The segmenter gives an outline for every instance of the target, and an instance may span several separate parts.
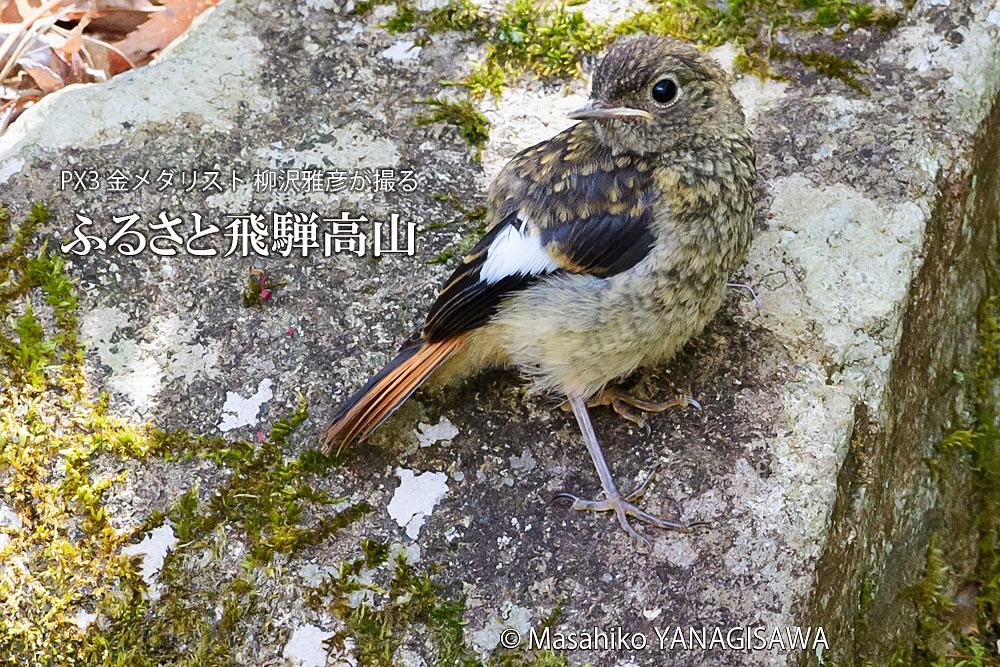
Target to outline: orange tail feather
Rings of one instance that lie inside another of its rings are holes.
[[[364,439],[410,396],[436,368],[464,345],[466,336],[462,335],[431,343],[419,343],[403,348],[398,356],[348,400],[321,436],[321,452],[328,453],[336,446],[337,453],[353,441]]]

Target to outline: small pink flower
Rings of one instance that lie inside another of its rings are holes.
[[[265,438],[264,432],[260,431],[259,430],[256,434],[256,438],[258,442],[264,442]]]
[[[286,335],[288,336],[292,336],[294,332],[292,327],[290,325],[287,329]]]
[[[260,296],[262,301],[267,301],[270,297],[272,293],[273,292],[269,289],[265,289],[267,288],[261,290]]]

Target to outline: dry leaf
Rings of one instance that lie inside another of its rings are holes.
[[[6,127],[22,113],[41,98],[41,95],[27,94],[19,97],[4,104],[0,105],[0,134],[2,134]]]
[[[0,23],[19,23],[23,18],[19,12],[16,4],[11,0],[0,0]]]
[[[126,10],[145,11],[154,10],[157,8],[147,0],[81,0],[69,1],[64,5],[68,9],[80,13],[99,13],[111,10]]]
[[[106,80],[120,73],[133,68],[132,64],[112,45],[104,41],[85,35],[83,38],[84,46],[80,53],[84,55],[91,68],[100,72],[99,80]]]
[[[15,43],[27,32],[37,32],[42,29],[38,25],[47,21],[50,27],[57,19],[50,14],[51,10],[60,4],[64,0],[45,0],[47,1],[22,20],[16,27],[0,44],[0,65],[8,64],[14,57],[9,54]],[[0,80],[4,76],[0,74]]]
[[[166,0],[165,10],[156,14],[124,39],[115,43],[132,62],[138,65],[147,63],[154,54],[166,46],[184,32],[195,18],[208,8],[217,4],[218,0]]]
[[[132,59],[142,64],[184,32],[199,14],[216,4],[219,0],[166,0],[165,6],[152,5],[148,0],[0,0],[0,133],[22,112],[45,94],[74,83],[103,81],[134,66]],[[77,22],[71,29],[61,27],[66,21]],[[116,45],[108,41],[120,37]]]
[[[96,15],[92,15],[92,22],[87,32],[101,35],[104,40],[119,41],[135,30],[157,13],[162,11],[162,6],[147,11],[127,10],[112,10]]]
[[[13,59],[15,62],[29,53],[43,54],[50,46],[50,41],[46,36],[35,32],[25,32],[21,24],[0,24],[0,43],[9,46],[6,50],[0,54],[0,73],[11,69],[12,65],[9,61]],[[44,59],[46,62],[48,58],[46,54]]]
[[[16,54],[16,65],[20,67],[22,71],[28,74],[42,91],[50,92],[66,86],[61,70],[60,60],[55,49],[63,44],[60,37],[47,34],[29,36],[32,41],[28,44],[20,44]]]
[[[59,49],[63,55],[68,56],[77,53],[82,48],[83,42],[82,32],[90,22],[89,16],[84,16],[81,20],[68,34],[65,42]]]
[[[23,61],[18,61],[23,71],[29,75],[39,87],[46,93],[55,91],[65,86],[65,84],[60,76],[47,65],[30,61]]]
[[[80,20],[85,16],[91,16],[92,22],[88,32],[100,34],[106,39],[114,41],[122,39],[149,19],[153,14],[163,11],[163,7],[151,4],[148,0],[96,0],[92,4],[77,2],[69,5],[65,15],[71,20]]]
[[[90,82],[107,79],[104,73],[91,70],[81,56],[80,47],[68,48],[70,40],[74,37],[74,31],[65,31],[65,37],[57,27],[45,32],[30,32],[22,35],[11,55],[15,59],[14,64],[32,79],[37,87],[46,92],[52,92],[72,83]],[[8,24],[0,26],[0,38],[8,37],[16,27]],[[53,23],[57,17],[51,16],[36,23],[33,30],[45,22]],[[76,38],[82,43],[82,37],[77,33]]]
[[[26,0],[15,0],[14,4],[16,7],[20,17],[22,18],[26,17],[32,13],[32,11],[38,6],[33,6]]]

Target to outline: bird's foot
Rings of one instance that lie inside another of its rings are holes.
[[[701,411],[702,405],[691,396],[683,394],[667,401],[659,402],[640,399],[630,393],[615,387],[607,387],[601,392],[587,401],[587,407],[591,407],[608,405],[612,407],[617,414],[638,426],[643,427],[650,434],[651,430],[642,412],[660,412],[673,407],[692,406]]]
[[[634,503],[644,493],[655,473],[655,468],[643,482],[625,496],[607,497],[601,500],[586,500],[565,492],[557,494],[554,499],[565,499],[571,501],[571,509],[591,511],[614,511],[621,526],[629,535],[644,545],[647,552],[651,550],[651,545],[648,539],[636,531],[628,521],[629,516],[659,528],[673,530],[684,533],[692,533],[694,528],[712,525],[707,521],[697,521],[684,523],[667,520],[649,513],[637,507]]]
[[[762,306],[761,302],[755,290],[751,285],[743,283],[727,283],[726,287],[746,290],[754,300],[757,309],[760,310]]]

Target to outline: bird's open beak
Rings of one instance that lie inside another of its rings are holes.
[[[649,113],[643,110],[625,107],[608,107],[596,100],[590,100],[586,105],[568,114],[568,118],[577,120],[590,119],[637,118],[652,120],[653,116]]]

